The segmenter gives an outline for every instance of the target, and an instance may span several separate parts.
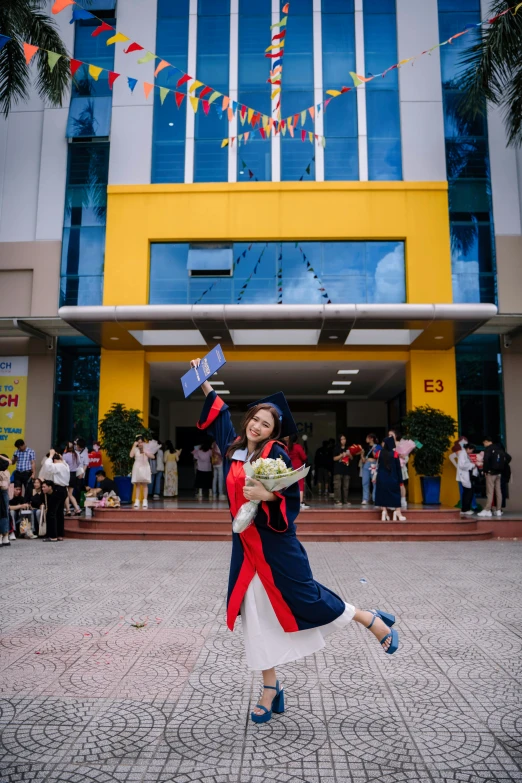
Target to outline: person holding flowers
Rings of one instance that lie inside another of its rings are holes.
[[[369,628],[389,655],[398,648],[398,633],[393,627],[395,616],[377,610],[363,611],[345,602],[331,590],[314,580],[306,552],[296,536],[295,522],[300,510],[299,486],[295,482],[283,490],[271,492],[258,480],[249,477],[247,485],[244,464],[262,459],[281,460],[291,470],[291,461],[281,439],[296,433],[297,429],[284,394],[280,392],[249,405],[238,434],[235,430],[228,407],[206,380],[201,387],[206,397],[201,416],[197,426],[215,439],[224,458],[224,473],[231,514],[234,519],[246,501],[254,501],[259,507],[251,525],[233,536],[227,603],[227,625],[232,632],[238,615],[241,615],[247,663],[250,669],[262,671],[263,689],[261,697],[251,714],[252,721],[259,724],[269,721],[274,713],[284,713],[284,692],[277,679],[276,668],[311,654],[323,648],[327,634],[344,628],[352,619]],[[200,358],[191,360],[191,367],[198,368],[201,362]]]

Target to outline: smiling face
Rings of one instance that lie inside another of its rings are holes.
[[[346,446],[347,441],[345,436],[341,434],[340,439],[340,444],[341,448],[345,448]]]
[[[247,419],[245,425],[245,433],[248,441],[255,446],[256,445],[267,440],[274,435],[276,437],[278,436],[280,427],[278,425],[275,434],[276,426],[275,412],[273,413],[271,407],[256,407],[252,412]]]

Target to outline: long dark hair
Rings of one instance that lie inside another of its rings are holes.
[[[383,439],[382,450],[379,456],[379,469],[381,466],[389,472],[391,472],[394,457],[395,445],[394,439],[390,436]]]
[[[171,440],[167,440],[164,444],[164,446],[163,447],[165,452],[168,451],[173,454],[175,450]]]
[[[261,410],[266,410],[270,412],[274,421],[274,428],[270,436],[263,441],[259,443],[252,456],[252,460],[256,460],[269,440],[279,440],[281,433],[281,423],[278,411],[272,405],[265,403],[261,403],[247,411],[242,421],[240,435],[228,448],[225,456],[230,459],[237,449],[241,450],[248,447],[248,439],[246,435],[246,429],[248,424],[255,415]],[[281,443],[282,448],[286,447]]]

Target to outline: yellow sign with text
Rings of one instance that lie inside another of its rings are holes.
[[[19,439],[25,440],[25,432],[27,393],[28,357],[0,357],[0,453],[4,453],[11,459],[15,449],[15,441]]]

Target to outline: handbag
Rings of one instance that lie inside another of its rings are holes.
[[[46,514],[46,507],[42,505],[40,515],[39,524],[39,528],[38,535],[41,537],[45,537],[47,533]]]
[[[28,533],[32,532],[32,511],[21,511],[21,519],[19,527],[20,535],[24,535]]]

